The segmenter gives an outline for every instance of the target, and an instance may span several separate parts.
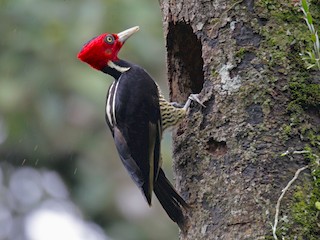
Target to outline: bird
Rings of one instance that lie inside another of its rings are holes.
[[[88,64],[93,68],[113,77],[115,79],[107,91],[105,113],[105,119],[111,131],[117,151],[122,162],[135,184],[139,187],[146,199],[148,204],[151,206],[152,192],[154,192],[160,203],[170,218],[177,223],[180,229],[183,229],[187,217],[185,213],[190,206],[186,202],[177,192],[166,176],[162,168],[161,149],[161,141],[164,130],[173,126],[180,122],[186,115],[192,101],[195,101],[204,106],[199,99],[197,94],[191,94],[184,105],[173,102],[166,101],[158,85],[148,73],[145,69],[137,65],[118,58],[118,53],[123,46],[127,39],[139,30],[139,26],[135,26],[119,33],[104,33],[93,38],[84,44],[77,56],[80,60]]]

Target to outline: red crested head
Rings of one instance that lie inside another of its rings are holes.
[[[109,64],[109,60],[113,62],[118,60],[118,53],[121,48],[126,40],[132,35],[139,30],[138,26],[126,30],[117,34],[104,33],[92,39],[84,45],[80,52],[78,53],[77,57],[84,62],[85,62],[95,69],[101,70]]]

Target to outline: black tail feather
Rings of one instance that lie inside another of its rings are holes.
[[[181,230],[184,228],[185,222],[185,216],[184,216],[182,208],[188,208],[189,206],[180,195],[176,192],[174,188],[166,177],[162,169],[160,169],[157,180],[156,181],[154,185],[154,191],[160,203],[170,218],[175,222],[176,222]]]

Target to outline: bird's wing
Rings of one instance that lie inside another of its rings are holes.
[[[143,188],[142,187],[144,183],[144,178],[142,173],[139,167],[135,161],[132,157],[127,143],[120,130],[116,127],[114,127],[114,138],[115,144],[117,149],[120,154],[120,157],[122,162],[139,188]]]
[[[114,123],[114,140],[121,159],[135,183],[141,188],[149,204],[151,204],[151,198],[155,179],[159,171],[160,165],[160,156],[161,126],[161,120],[158,90],[156,85],[152,79],[143,69],[131,67],[131,69],[123,74],[118,80],[117,90],[115,94],[115,116],[116,120]]]

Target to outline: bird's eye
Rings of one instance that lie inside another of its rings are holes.
[[[110,34],[111,35],[107,35],[105,38],[105,42],[109,44],[113,44],[114,40],[114,37]]]

